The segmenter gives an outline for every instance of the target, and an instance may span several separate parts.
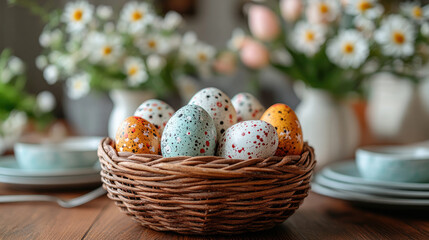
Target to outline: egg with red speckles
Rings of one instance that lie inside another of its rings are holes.
[[[216,127],[217,133],[218,138],[231,126],[237,122],[237,117],[235,108],[232,104],[230,99],[225,93],[220,90],[216,88],[205,88],[196,93],[191,99],[189,103],[200,106],[207,111],[212,118]]]
[[[266,158],[274,155],[278,146],[278,136],[274,127],[270,124],[266,122],[258,120],[250,120],[248,121],[244,121],[236,124],[231,127],[224,133],[219,141],[217,153],[220,156],[225,158],[240,159],[245,159]]]
[[[214,155],[216,146],[216,136],[217,134],[215,125],[212,118],[210,116],[202,107],[195,105],[186,105],[180,109],[171,117],[166,126],[162,135],[161,144],[161,152],[164,157],[189,156],[210,156]]]
[[[267,109],[260,119],[269,123],[274,126],[279,136],[279,145],[275,155],[277,156],[296,155],[300,155],[302,152],[304,144],[303,138],[303,134],[301,126],[298,118],[293,110],[288,106],[284,104],[279,103],[273,105]]]
[[[160,142],[161,138],[156,127],[151,123],[144,119],[136,116],[131,116],[133,117],[129,117],[123,121],[117,131],[115,140],[116,150],[119,152],[129,152],[141,154],[158,154],[160,150]]]
[[[265,111],[266,110],[264,106],[260,103],[258,99],[251,94],[249,93],[239,93],[232,98],[231,101],[236,111],[237,115],[237,120],[238,122],[250,120],[259,120],[262,115]]]
[[[154,124],[160,134],[162,135],[164,127],[175,112],[173,108],[169,105],[163,101],[156,99],[151,99],[144,102],[139,106],[134,114],[134,116],[142,117],[151,123]]]

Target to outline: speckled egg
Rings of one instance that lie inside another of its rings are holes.
[[[156,128],[153,124],[142,118],[137,116],[129,117],[123,121],[117,131],[115,140],[116,146],[116,150],[119,152],[129,152],[143,154],[143,153],[150,154],[158,154],[160,150],[160,136]]]
[[[275,129],[273,126],[266,122],[258,120],[250,120],[238,123],[229,128],[222,136],[219,141],[218,152],[217,150],[218,155],[225,158],[242,159],[266,158],[272,156],[273,156],[277,149],[278,145],[278,137]]]
[[[161,152],[164,157],[187,156],[209,156],[214,155],[216,144],[216,130],[214,122],[210,116],[202,107],[195,105],[186,105],[177,111],[168,122],[162,135],[161,146]]]
[[[218,138],[231,126],[237,122],[236,112],[233,106],[229,97],[225,93],[220,90],[216,88],[205,88],[196,93],[192,98],[189,103],[200,106],[207,111],[212,118],[216,127],[217,133]]]
[[[277,156],[294,155],[298,155],[302,153],[303,147],[303,135],[300,123],[294,111],[287,105],[278,103],[274,105],[267,109],[260,119],[269,123],[274,126],[278,134],[279,138],[279,145],[275,155]]]
[[[236,111],[237,115],[237,120],[238,122],[250,120],[259,120],[262,115],[265,111],[266,110],[264,106],[260,103],[258,99],[251,94],[249,93],[239,93],[232,98],[231,101]]]
[[[170,118],[171,118],[175,111],[171,106],[164,102],[160,100],[156,99],[151,99],[144,102],[139,106],[134,114],[134,116],[142,117],[143,118],[155,125],[161,135],[163,131],[165,126]]]

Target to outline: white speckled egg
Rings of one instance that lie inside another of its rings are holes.
[[[242,159],[267,158],[274,155],[278,146],[278,136],[274,127],[270,124],[260,120],[250,120],[238,123],[229,128],[222,136],[219,141],[218,150],[218,155],[225,158]]]
[[[189,103],[200,106],[207,111],[212,118],[216,127],[217,133],[218,138],[231,126],[237,122],[236,112],[233,106],[229,97],[225,93],[220,90],[216,88],[205,88],[196,93],[192,98]]]
[[[251,94],[249,93],[239,93],[232,98],[231,101],[237,113],[237,120],[238,122],[250,120],[259,120],[262,115],[265,111],[266,110],[264,106],[260,103],[258,99]]]
[[[145,119],[151,123],[154,124],[160,134],[162,134],[165,126],[170,118],[171,118],[175,111],[171,106],[164,102],[160,100],[156,99],[151,99],[142,103],[137,109],[134,115]]]
[[[209,114],[201,107],[196,105],[186,105],[180,109],[171,117],[166,126],[162,135],[161,144],[161,152],[164,157],[187,156],[214,156],[216,145],[216,129],[213,121]]]

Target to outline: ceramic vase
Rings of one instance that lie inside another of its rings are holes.
[[[360,141],[360,135],[359,124],[356,116],[351,107],[345,103],[334,98],[326,91],[313,89],[301,89],[297,95],[303,99],[296,109],[296,113],[302,125],[304,140],[309,142],[310,145],[314,147],[319,169],[327,164],[335,161],[342,160],[353,157],[354,153],[358,146]]]
[[[121,122],[127,118],[127,117],[132,116],[141,103],[156,96],[152,91],[137,91],[131,90],[115,89],[117,90],[112,90],[109,94],[112,100],[113,104],[113,109],[110,115],[109,122],[109,136],[113,139],[115,138],[116,132]]]

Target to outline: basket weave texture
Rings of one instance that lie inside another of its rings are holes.
[[[174,157],[164,158],[159,155],[119,153],[114,149],[114,143],[110,138],[106,138],[101,143],[98,150],[98,155],[102,166],[101,174],[103,185],[108,192],[108,197],[114,201],[121,211],[132,217],[143,226],[159,231],[172,231],[184,234],[236,234],[246,232],[265,230],[283,222],[295,212],[308,194],[310,181],[315,163],[314,151],[306,142],[302,155],[245,160],[233,159],[226,159],[215,156],[193,157]]]

